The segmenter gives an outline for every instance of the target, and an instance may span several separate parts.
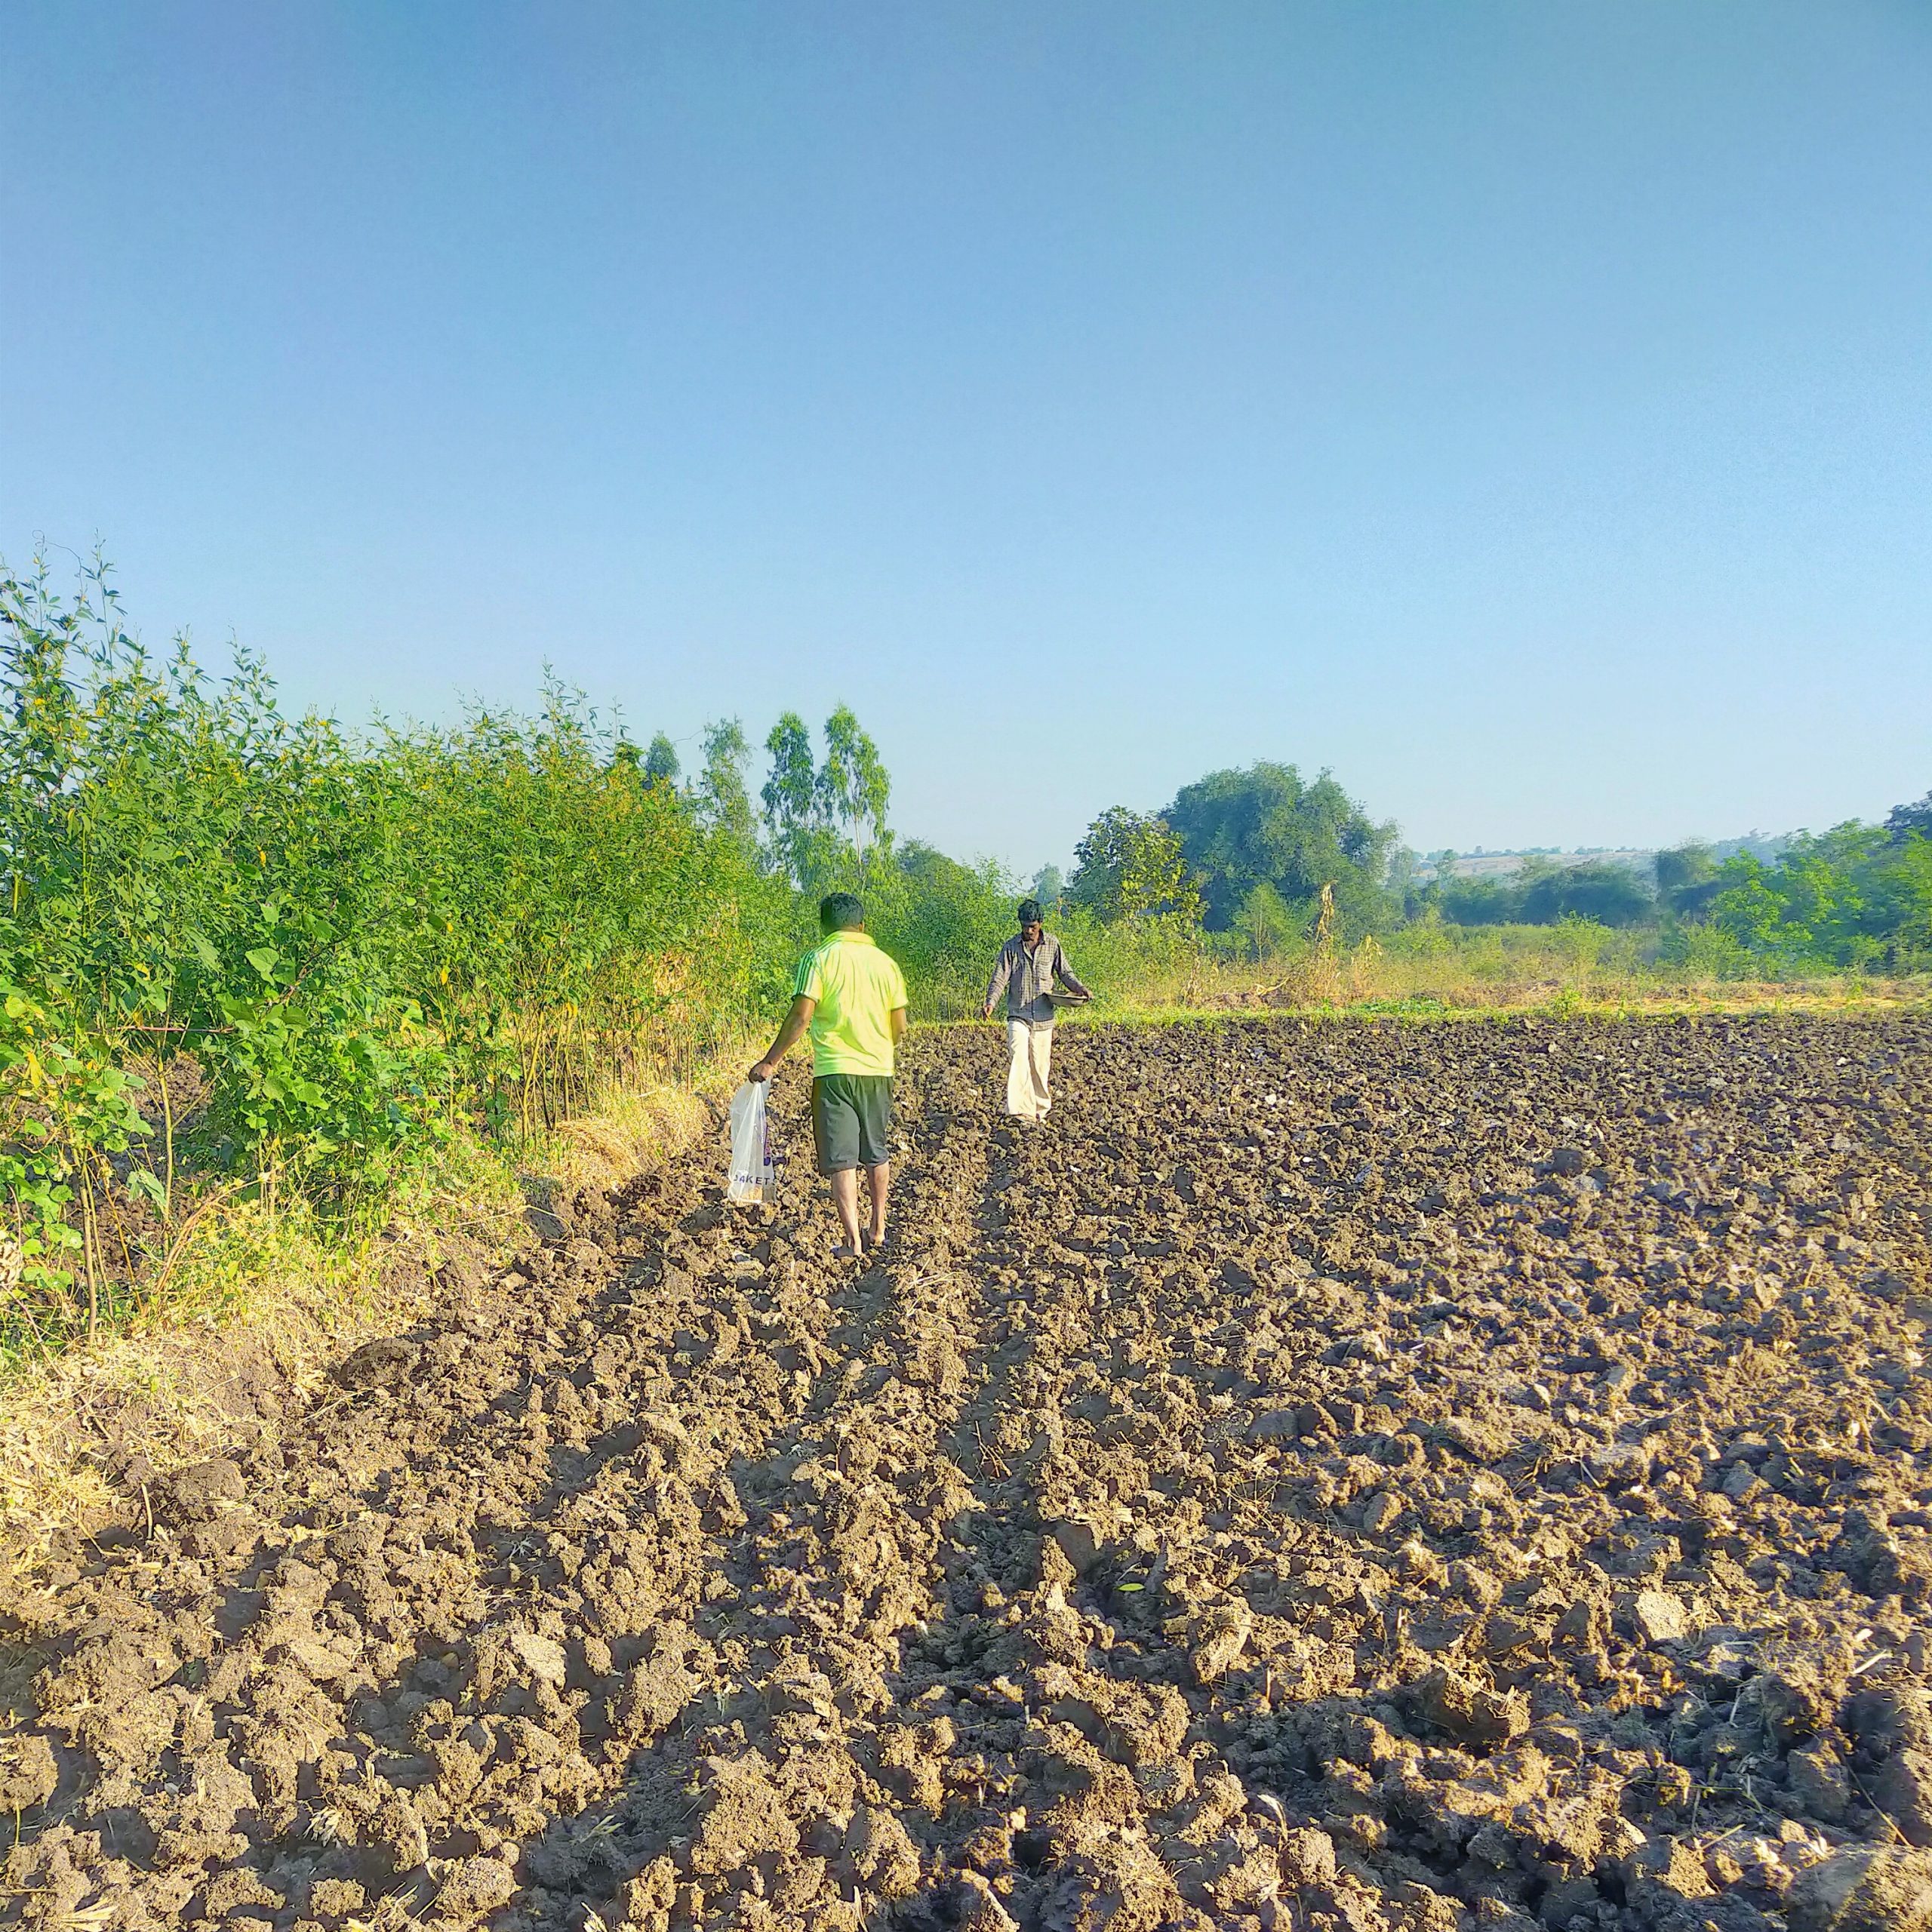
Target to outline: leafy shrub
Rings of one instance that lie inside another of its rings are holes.
[[[338,1210],[372,1194],[459,1129],[528,1135],[586,1103],[603,1081],[658,1066],[737,1027],[771,998],[793,922],[792,896],[745,848],[599,725],[578,697],[553,687],[538,718],[477,712],[453,730],[389,730],[352,738],[321,718],[285,717],[263,666],[245,654],[226,681],[210,681],[183,646],[158,663],[130,635],[100,569],[66,601],[40,570],[0,581],[0,1195],[18,1266],[0,1268],[0,1342],[67,1333],[97,1315],[105,1282],[139,1274],[141,1203],[155,1211],[162,1241],[174,1217],[177,1130],[152,1071],[190,1054],[208,1088],[182,1155],[198,1172],[232,1174],[270,1199],[278,1186]],[[116,1241],[96,1239],[100,1213],[115,1215]]]
[[[1709,904],[1709,921],[1758,972],[1790,973],[1848,969],[1911,972],[1932,964],[1932,840],[1909,823],[1911,808],[1901,808],[1887,828],[1849,823],[1821,835],[1800,835],[1768,866],[1751,854],[1738,854],[1719,869]]]

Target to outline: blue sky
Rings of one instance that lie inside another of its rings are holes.
[[[1875,816],[1932,781],[1932,8],[1734,0],[1140,5],[173,5],[9,0],[0,42],[0,555],[104,541],[141,627],[265,648],[291,698],[339,715],[451,715],[464,694],[530,703],[543,663],[691,751],[706,718],[854,706],[888,760],[901,832],[1025,866],[1060,860],[1104,806],[1158,806],[1203,771],[1265,757],[1327,767],[1418,847],[1649,842]]]

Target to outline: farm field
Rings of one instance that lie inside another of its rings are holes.
[[[19,1819],[0,1869],[0,1924],[41,1927],[996,1928],[1812,1928],[1924,1924],[1932,1820],[1931,1395],[1921,1352],[1932,1290],[1932,1017],[1624,1021],[1518,1020],[1416,1026],[1272,1020],[1067,1031],[1050,1121],[1023,1134],[997,1113],[1002,1043],[990,1029],[915,1035],[900,1084],[896,1246],[863,1269],[834,1264],[829,1214],[801,1171],[773,1210],[728,1211],[709,1146],[604,1196],[560,1202],[555,1233],[494,1279],[448,1279],[442,1320],[351,1355],[331,1395],[272,1435],[173,1475],[127,1470],[128,1516],[0,1604],[0,1811]],[[801,1147],[803,1083],[794,1070],[774,1090],[785,1147]]]

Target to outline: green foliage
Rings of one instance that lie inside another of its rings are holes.
[[[1374,823],[1325,770],[1306,783],[1294,766],[1262,761],[1246,770],[1215,771],[1181,790],[1164,817],[1179,838],[1186,865],[1200,882],[1205,926],[1212,932],[1235,928],[1257,886],[1265,883],[1305,928],[1317,918],[1323,886],[1331,886],[1343,931],[1352,936],[1387,928],[1398,909],[1387,885],[1388,858],[1396,835],[1394,824]]]
[[[752,752],[740,721],[734,718],[713,723],[706,728],[703,740],[704,763],[695,789],[695,801],[701,822],[709,829],[727,835],[748,858],[756,854],[757,825],[746,775]]]
[[[953,1017],[976,1009],[994,957],[1014,928],[1018,885],[995,866],[968,866],[916,840],[897,848],[891,866],[874,867],[864,890],[869,928],[906,971],[917,1011],[924,1017]]]
[[[888,841],[886,817],[890,795],[890,780],[874,743],[848,707],[841,706],[834,711],[825,724],[826,755],[817,775],[817,789],[820,815],[841,846],[863,861],[874,845]]]
[[[1419,895],[1416,911],[1423,915],[1435,910],[1454,924],[1466,927],[1510,924],[1523,922],[1522,891],[1517,881],[1478,877],[1463,877],[1448,873],[1444,860],[1434,888]]]
[[[1513,999],[1533,987],[1543,997],[1554,988],[1583,989],[1594,980],[1627,984],[1644,973],[1650,947],[1649,935],[1632,929],[1615,930],[1574,916],[1548,925],[1503,922],[1468,928],[1447,921],[1433,906],[1386,939],[1383,956],[1389,978],[1415,986],[1420,981],[1457,1005],[1497,995]]]
[[[1264,879],[1256,881],[1250,888],[1235,917],[1231,930],[1244,951],[1258,961],[1277,958],[1293,948],[1302,937],[1303,924],[1271,881]]]
[[[1638,925],[1651,920],[1656,909],[1654,898],[1638,876],[1625,867],[1593,862],[1561,867],[1533,860],[1526,863],[1521,879],[1523,920],[1530,924],[1553,924],[1567,919],[1580,919],[1612,928]]]
[[[643,762],[643,776],[650,783],[675,786],[681,774],[681,762],[674,744],[663,732],[655,734]]]
[[[891,838],[886,824],[891,783],[875,745],[848,707],[840,706],[826,720],[824,759],[814,766],[810,731],[795,712],[783,712],[765,741],[771,768],[761,794],[769,848],[777,865],[802,893],[814,897],[835,888],[864,885],[874,852],[888,858]]]
[[[1885,828],[1892,843],[1902,845],[1913,835],[1932,839],[1932,790],[1929,790],[1924,796],[1914,803],[1899,804],[1888,814]]]
[[[1664,905],[1678,913],[1696,909],[1707,903],[1716,879],[1719,863],[1712,847],[1701,841],[1694,841],[1678,848],[1658,852],[1654,862],[1657,895]]]
[[[340,1208],[370,1196],[460,1128],[518,1136],[585,1105],[603,1080],[688,1052],[768,1001],[791,929],[791,895],[752,863],[724,798],[693,804],[605,730],[578,696],[551,685],[538,718],[478,712],[451,731],[386,729],[355,740],[323,719],[285,718],[262,665],[245,655],[226,681],[208,680],[182,646],[157,663],[126,630],[106,574],[96,566],[71,601],[56,595],[42,568],[0,582],[0,1214],[12,1229],[0,1253],[1,1345],[72,1331],[100,1301],[140,1275],[142,1246],[168,1240],[177,1160],[205,1178],[227,1174],[272,1201],[279,1186]],[[192,1118],[171,1117],[168,1075],[185,1058],[195,1071]]]
[[[1902,808],[1882,829],[1850,822],[1818,835],[1801,835],[1769,866],[1750,854],[1740,854],[1719,869],[1709,903],[1709,922],[1761,971],[1801,972],[1838,969],[1909,972],[1932,964],[1932,838],[1910,828],[1909,808]]]
[[[1702,919],[1671,921],[1661,932],[1657,948],[1657,964],[1690,979],[1738,980],[1764,977],[1764,964],[1724,929]]]
[[[1200,919],[1201,900],[1197,884],[1187,869],[1179,838],[1164,819],[1115,807],[1101,814],[1075,848],[1075,870],[1065,893],[1066,902],[1106,922],[1118,919],[1160,920],[1192,929]]]
[[[809,729],[795,712],[782,713],[765,740],[770,769],[761,795],[768,844],[777,863],[800,890],[808,890],[812,879],[821,875],[831,854],[820,845],[820,796]]]
[[[1078,977],[1094,991],[1102,1014],[1140,988],[1180,980],[1194,973],[1201,957],[1198,928],[1172,916],[1103,920],[1082,906],[1067,905],[1054,927]]]
[[[0,1197],[12,1208],[9,1266],[0,1278],[0,1334],[17,1311],[36,1300],[64,1300],[89,1251],[72,1210],[78,1195],[84,1226],[93,1217],[98,1161],[125,1151],[149,1131],[134,1101],[138,1081],[112,1062],[99,1035],[56,1026],[40,1002],[17,986],[0,984],[0,1104],[13,1129],[0,1147]],[[88,1304],[90,1331],[97,1313],[97,1293],[90,1270]],[[142,1169],[155,1193],[152,1173]]]
[[[1611,928],[1628,928],[1647,924],[1656,916],[1656,901],[1641,880],[1624,867],[1595,862],[1561,866],[1546,858],[1531,857],[1515,875],[1504,879],[1446,876],[1416,897],[1416,908],[1438,907],[1444,917],[1460,925],[1554,924],[1566,920],[1582,919]]]

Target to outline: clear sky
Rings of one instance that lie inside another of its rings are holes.
[[[894,774],[897,825],[961,854],[1064,862],[1085,823],[1112,803],[1156,808],[1203,771],[1264,757],[1324,766],[1419,847],[1649,842],[1873,817],[1932,784],[1932,7],[1808,0],[1346,0],[1346,4],[554,4],[8,0],[0,12],[0,555],[104,541],[143,631],[262,646],[293,699],[340,715],[451,715],[463,694],[531,703],[543,663],[691,752],[706,718],[855,706]]]

